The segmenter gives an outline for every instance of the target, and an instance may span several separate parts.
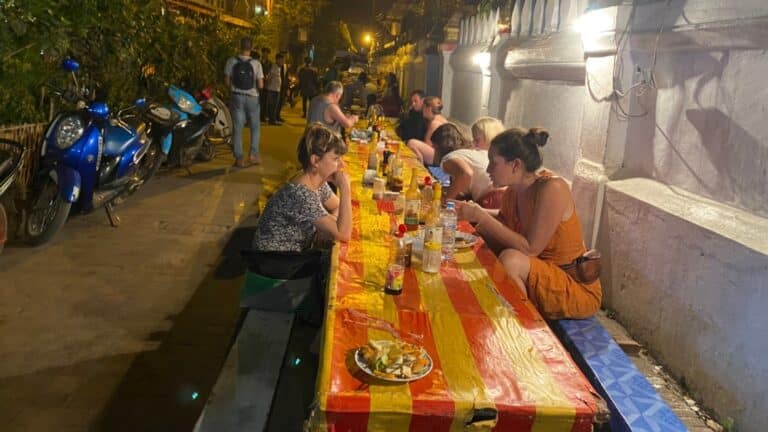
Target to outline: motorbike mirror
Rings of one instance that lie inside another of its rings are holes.
[[[109,118],[109,109],[107,104],[102,102],[95,102],[90,104],[88,108],[89,113],[96,118],[103,120]]]
[[[78,62],[75,60],[71,58],[67,58],[62,61],[61,67],[66,71],[69,72],[74,72],[78,71],[80,66]]]

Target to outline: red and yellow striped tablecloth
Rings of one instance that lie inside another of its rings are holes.
[[[345,158],[352,181],[354,229],[351,241],[334,247],[328,290],[328,305],[316,392],[316,406],[307,425],[314,431],[448,431],[471,430],[536,431],[590,431],[597,408],[592,388],[535,309],[507,277],[496,257],[482,242],[456,253],[455,260],[446,264],[438,274],[422,273],[418,259],[406,273],[403,293],[398,296],[386,295],[383,290],[388,253],[390,221],[388,214],[380,214],[368,188],[361,185],[367,155],[365,146],[354,144]],[[353,351],[371,340],[397,338],[423,346],[433,360],[433,370],[425,378],[406,384],[371,383],[354,364]],[[467,426],[478,409],[496,409],[497,419]],[[410,159],[405,165],[416,166]]]

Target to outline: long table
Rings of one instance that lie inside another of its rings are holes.
[[[369,188],[361,187],[367,160],[367,146],[352,143],[345,159],[352,180],[353,224],[352,240],[334,246],[327,295],[327,307],[314,409],[307,424],[312,431],[447,431],[452,430],[559,431],[590,431],[598,408],[595,392],[535,308],[508,278],[494,254],[480,240],[471,248],[457,251],[453,260],[445,264],[438,274],[423,273],[416,255],[412,267],[406,270],[403,294],[396,296],[385,294],[383,289],[388,256],[390,215],[380,212]],[[433,360],[433,370],[423,378],[406,384],[371,380],[356,366],[353,357],[356,348],[377,339],[397,339],[423,346]],[[407,158],[406,168],[418,166],[414,158]],[[470,225],[460,224],[460,230],[471,231]],[[402,146],[401,154],[407,154],[408,149]]]

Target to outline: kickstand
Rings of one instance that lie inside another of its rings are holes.
[[[119,217],[114,210],[112,203],[107,203],[109,204],[105,205],[105,210],[108,218],[112,227],[118,227],[120,222],[120,218]]]

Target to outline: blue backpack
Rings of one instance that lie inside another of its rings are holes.
[[[234,88],[241,90],[250,90],[255,88],[255,81],[254,72],[252,64],[253,59],[249,58],[245,60],[238,57],[237,61],[232,70],[231,81]]]

